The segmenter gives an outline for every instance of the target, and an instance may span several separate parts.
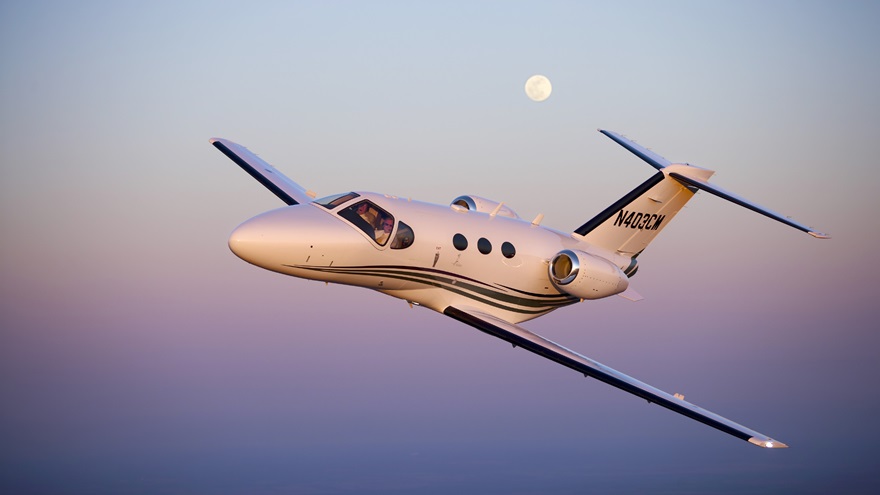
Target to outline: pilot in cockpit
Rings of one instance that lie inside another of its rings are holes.
[[[384,245],[387,241],[393,229],[394,223],[394,219],[389,216],[381,216],[381,229],[377,229],[375,232],[375,239],[380,245]]]
[[[376,224],[376,213],[370,210],[368,203],[362,201],[357,207],[356,213],[366,222],[371,226],[375,228]]]

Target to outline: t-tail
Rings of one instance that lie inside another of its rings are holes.
[[[658,170],[656,174],[574,231],[590,243],[626,256],[635,257],[641,253],[697,191],[701,190],[728,200],[816,237],[825,239],[830,237],[806,226],[724,190],[707,181],[715,172],[683,163],[673,163],[648,149],[611,131],[599,130],[604,134]]]

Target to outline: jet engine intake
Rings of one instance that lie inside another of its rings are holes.
[[[551,260],[549,266],[549,276],[555,287],[561,291],[582,299],[598,299],[621,293],[628,288],[628,278],[619,267],[607,260],[581,251],[565,249],[559,252]]]
[[[471,211],[476,211],[491,214],[495,212],[496,215],[512,218],[521,218],[513,210],[502,203],[497,202],[476,196],[470,195],[464,195],[456,198],[452,201],[450,206],[458,206]]]

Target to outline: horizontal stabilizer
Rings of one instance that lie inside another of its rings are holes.
[[[829,239],[828,235],[818,232],[807,226],[781,215],[708,182],[708,178],[715,172],[687,164],[674,163],[646,148],[614,132],[606,130],[599,131],[661,172],[663,177],[673,179],[691,191],[701,190],[722,198],[807,233],[816,238]],[[632,192],[575,231],[580,235],[596,237],[606,244],[620,243],[619,235],[609,238],[607,225],[599,232],[595,232],[601,226],[625,207],[630,207],[628,211],[654,214],[654,212],[643,206],[639,209],[632,207],[644,194],[651,194],[656,202],[656,191],[650,188],[654,183],[650,181]],[[621,252],[631,251],[632,246],[627,249],[621,242],[620,246],[609,246]],[[642,250],[651,239],[641,239]],[[680,208],[690,197],[686,197],[678,206]],[[620,227],[621,223],[614,223],[612,227]],[[659,176],[654,181],[662,183]],[[644,227],[639,223],[639,229]]]
[[[817,232],[809,227],[781,215],[725,190],[717,186],[693,177],[689,177],[678,173],[673,172],[668,175],[686,185],[694,187],[732,202],[780,222],[807,233],[814,237],[822,239],[830,239],[829,235]]]
[[[303,188],[291,180],[272,166],[243,146],[228,140],[219,138],[211,138],[210,142],[245,171],[288,205],[307,203],[312,200],[312,196]]]
[[[604,130],[599,130],[599,132],[607,136],[655,168],[660,170],[672,164],[672,162],[650,150],[612,131]]]

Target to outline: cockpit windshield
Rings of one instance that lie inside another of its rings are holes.
[[[369,200],[363,200],[356,203],[339,211],[339,215],[344,218],[363,231],[380,245],[386,245],[394,226],[394,217]]]
[[[359,197],[359,194],[352,192],[348,192],[325,197],[314,200],[314,202],[330,210],[334,209],[338,206],[354,198]]]
[[[392,239],[390,247],[394,249],[403,249],[410,246],[414,239],[414,234],[411,228],[403,222],[399,222],[397,232],[393,237],[395,222],[395,217],[371,201],[363,200],[340,210],[337,214],[365,233],[379,245],[384,247]],[[331,199],[328,203],[335,203],[337,207],[341,201]]]

